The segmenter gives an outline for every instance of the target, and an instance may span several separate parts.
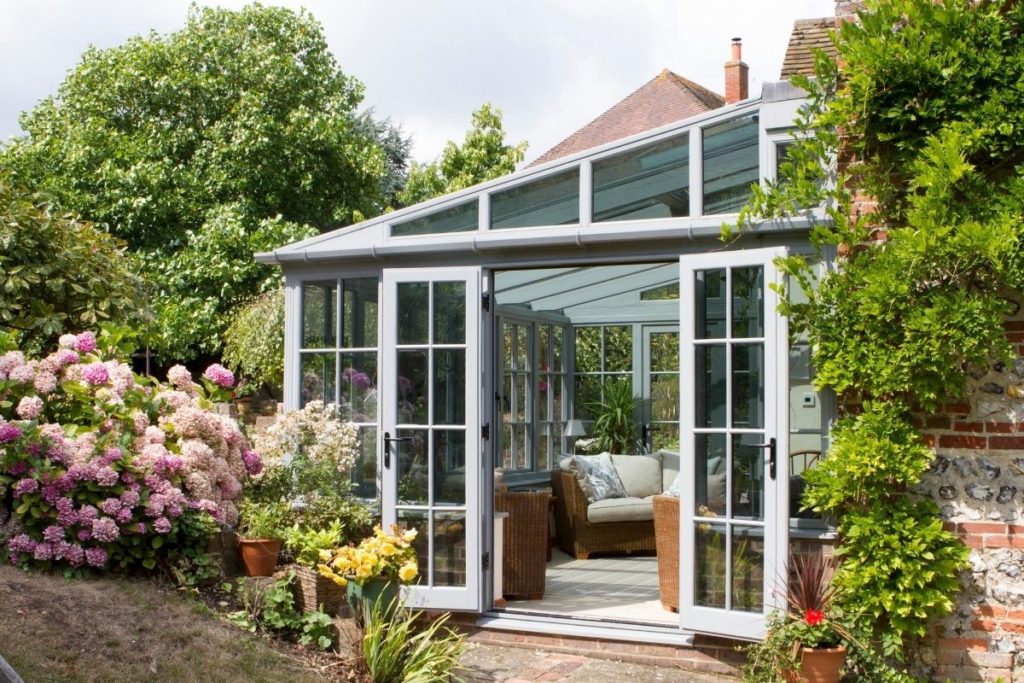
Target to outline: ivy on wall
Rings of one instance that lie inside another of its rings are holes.
[[[910,638],[925,635],[928,619],[950,612],[959,584],[955,574],[965,566],[967,551],[954,536],[943,530],[935,504],[910,492],[934,456],[912,425],[912,413],[941,411],[943,404],[965,395],[965,369],[1011,355],[1002,324],[1024,282],[1024,94],[1024,7],[1020,3],[960,0],[868,0],[857,21],[843,24],[835,35],[841,65],[819,54],[814,79],[794,78],[810,95],[777,182],[758,189],[741,215],[739,234],[757,220],[811,213],[803,207],[824,207],[829,220],[816,223],[810,235],[819,257],[836,253],[835,268],[820,278],[813,260],[793,256],[779,262],[792,284],[805,291],[807,302],[783,305],[793,327],[810,339],[818,387],[831,388],[857,413],[838,422],[832,432],[833,444],[821,467],[809,473],[804,505],[836,517],[844,560],[835,578],[840,604],[877,635],[886,654],[901,658]]]

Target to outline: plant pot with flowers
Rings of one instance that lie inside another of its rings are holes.
[[[247,576],[269,576],[273,574],[281,548],[283,532],[287,525],[290,509],[287,503],[279,502],[262,502],[247,500],[240,505],[240,513],[238,529],[241,557]]]
[[[787,595],[788,611],[771,614],[768,621],[768,634],[764,641],[753,646],[748,651],[748,662],[744,669],[744,681],[786,681],[790,683],[839,683],[846,656],[847,644],[855,642],[837,609],[833,608],[831,578],[834,571],[834,561],[819,554],[791,556],[789,589]]]
[[[401,532],[395,525],[389,534],[377,526],[374,530],[373,535],[361,541],[358,547],[349,546],[321,552],[321,562],[318,566],[320,573],[340,586],[346,587],[348,600],[357,624],[362,628],[367,614],[379,614],[388,619],[399,606],[401,585],[412,582],[418,575],[417,553],[412,545],[417,533],[414,528]]]

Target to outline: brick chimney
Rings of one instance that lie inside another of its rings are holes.
[[[742,61],[741,56],[742,45],[741,38],[732,38],[731,53],[731,60],[725,63],[725,101],[727,105],[746,99],[748,95],[748,65]]]

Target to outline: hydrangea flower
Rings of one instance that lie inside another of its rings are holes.
[[[116,471],[111,466],[104,466],[96,469],[93,479],[102,486],[114,486],[118,481],[119,477]]]
[[[32,478],[25,478],[16,482],[13,491],[15,497],[18,497],[36,492],[39,488],[39,484],[37,480]]]
[[[100,362],[96,362],[87,365],[82,368],[81,373],[82,379],[92,385],[97,385],[106,384],[109,380],[109,372],[106,366]]]
[[[230,388],[234,385],[235,379],[231,371],[219,364],[212,364],[204,372],[203,377],[223,388]]]
[[[43,535],[44,540],[50,543],[57,543],[65,539],[65,533],[63,527],[56,525],[50,525],[44,530]]]
[[[189,370],[182,365],[178,364],[171,367],[168,371],[167,377],[170,384],[180,391],[187,392],[191,391],[192,383],[192,376]]]
[[[51,393],[57,387],[57,377],[53,372],[47,371],[39,371],[36,375],[33,381],[33,388],[39,393],[45,395]]]
[[[85,551],[85,555],[86,561],[89,565],[97,568],[105,565],[108,558],[106,551],[101,548],[90,548]]]
[[[77,335],[74,347],[76,350],[82,353],[92,353],[97,347],[97,342],[94,334],[90,331],[86,331]]]
[[[37,396],[24,396],[20,400],[16,409],[16,414],[21,418],[25,420],[33,420],[38,418],[42,412],[43,406],[43,402],[41,398]]]
[[[75,347],[77,343],[78,339],[76,335],[67,333],[60,336],[58,341],[58,345],[63,349],[71,349]]]
[[[22,435],[22,431],[18,426],[11,423],[0,424],[0,443],[5,443],[13,441],[21,437]]]
[[[91,530],[93,538],[101,542],[112,542],[119,537],[119,530],[115,520],[108,517],[102,517],[93,521]]]
[[[165,517],[162,516],[153,521],[153,527],[156,532],[160,534],[166,534],[170,532],[172,528],[171,522]]]

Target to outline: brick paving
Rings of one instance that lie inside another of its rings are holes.
[[[523,683],[541,681],[556,681],[566,683],[621,683],[625,681],[632,683],[723,683],[736,681],[731,677],[686,671],[671,663],[660,666],[593,658],[580,655],[518,647],[511,647],[489,643],[471,642],[469,650],[462,660],[463,670],[459,675],[469,683]]]

